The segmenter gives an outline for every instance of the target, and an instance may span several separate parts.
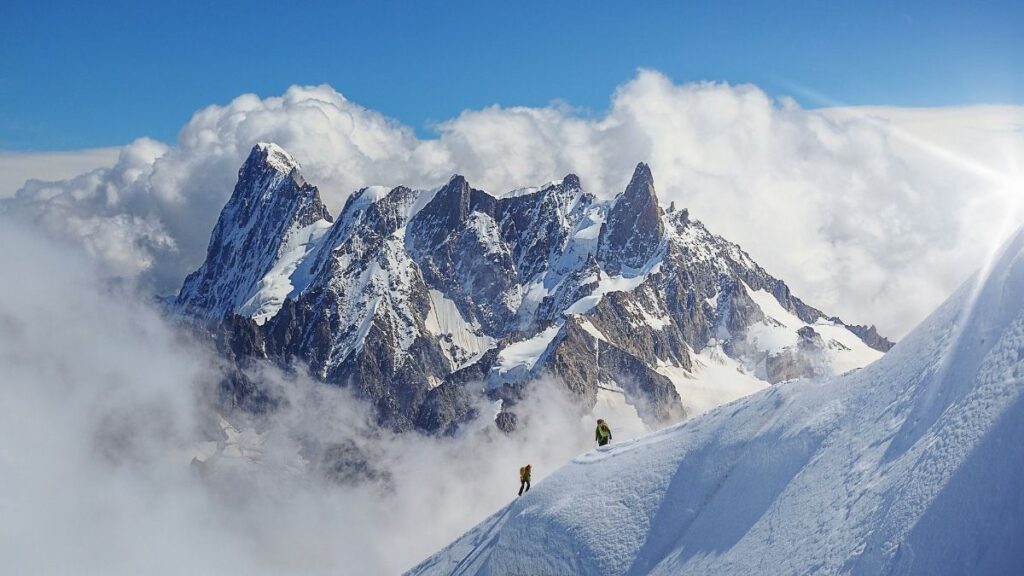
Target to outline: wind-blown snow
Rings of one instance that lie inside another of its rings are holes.
[[[644,438],[587,452],[414,570],[413,574],[880,574],[1017,574],[1024,568],[1024,496],[1024,394],[1024,230],[1014,238],[989,272],[968,283],[889,353],[863,370],[822,381],[792,380]]]

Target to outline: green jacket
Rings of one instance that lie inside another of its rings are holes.
[[[599,424],[596,429],[595,440],[599,441],[604,438],[611,439],[612,435],[610,430],[607,424]]]

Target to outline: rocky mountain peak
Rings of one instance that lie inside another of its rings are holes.
[[[463,176],[455,174],[412,219],[410,229],[411,234],[408,238],[410,248],[417,253],[438,247],[452,234],[462,229],[473,211],[477,211],[493,217],[496,210],[496,198],[481,190],[473,189]]]
[[[445,186],[443,190],[458,190],[460,191],[469,189],[469,184],[465,177],[459,174],[453,174]]]
[[[254,145],[247,159],[241,168],[243,172],[247,169],[263,170],[264,169],[271,169],[284,174],[289,174],[294,170],[301,170],[299,163],[286,151],[281,147],[274,143],[261,142]]]
[[[258,143],[251,150],[248,156],[239,170],[239,178],[229,203],[238,202],[248,206],[256,201],[264,202],[270,199],[270,195],[285,196],[284,203],[311,204],[323,206],[316,187],[308,185],[300,173],[301,167],[284,149],[274,143]]]
[[[848,328],[865,342],[869,346],[874,349],[883,352],[888,352],[895,344],[880,334],[879,334],[875,325],[866,326],[860,325],[849,325]],[[835,320],[841,322],[837,317]]]
[[[470,203],[471,189],[465,178],[460,175],[454,175],[447,184],[443,186],[414,218],[413,234],[410,238],[413,248],[419,250],[438,245],[468,217],[470,210]]]
[[[654,191],[654,185],[653,176],[649,166],[643,162],[639,162],[635,168],[630,184],[627,187],[627,192],[632,189],[637,189],[641,186],[648,186],[652,195]]]
[[[581,183],[579,178],[576,174],[570,173],[563,178],[562,183],[563,188],[567,190],[577,189],[581,189]]]
[[[239,179],[212,232],[206,260],[202,266],[186,278],[177,300],[178,307],[185,312],[211,318],[221,318],[250,304],[254,311],[262,310],[267,296],[264,292],[265,276],[285,258],[295,257],[295,244],[302,237],[329,226],[333,219],[321,199],[317,188],[306,183],[299,173],[299,166],[286,151],[274,144],[261,143],[254,146],[239,172]],[[275,294],[271,308],[278,306],[283,296]]]
[[[615,198],[606,220],[601,229],[598,253],[598,259],[609,273],[617,275],[625,268],[639,269],[655,254],[664,235],[664,228],[653,179],[650,169],[646,164],[641,162],[637,166],[627,188]]]

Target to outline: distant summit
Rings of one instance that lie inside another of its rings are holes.
[[[292,290],[292,277],[312,240],[320,237],[333,221],[316,188],[305,183],[298,171],[300,166],[278,145],[261,143],[254,146],[239,172],[239,179],[213,230],[205,262],[202,267],[187,277],[177,299],[177,307],[185,313],[217,320],[233,314],[243,314],[261,321],[276,314],[283,300]]]

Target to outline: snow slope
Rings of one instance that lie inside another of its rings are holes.
[[[689,415],[694,416],[704,413],[716,407],[766,388],[769,384],[750,373],[737,361],[725,354],[720,345],[706,347],[701,353],[693,355],[694,363],[693,371],[663,363],[658,365],[657,371],[672,380],[682,400],[683,405]]]
[[[823,359],[829,364],[832,373],[837,374],[868,365],[882,356],[883,352],[871,348],[845,326],[835,321],[820,317],[812,324],[808,324],[783,307],[774,295],[764,290],[754,290],[744,284],[745,289],[753,301],[766,316],[764,320],[750,327],[746,336],[747,342],[757,340],[759,349],[764,349],[771,353],[777,353],[796,345],[798,339],[797,330],[806,326],[813,328],[822,338],[826,348],[831,352]]]
[[[542,331],[533,337],[510,345],[500,352],[496,365],[492,368],[492,372],[496,377],[525,378],[535,367],[558,333],[561,325],[554,325]]]
[[[280,250],[280,256],[263,278],[259,280],[254,293],[238,308],[238,314],[253,319],[257,324],[262,325],[279,311],[285,299],[301,292],[310,283],[309,262],[306,257],[315,251],[319,242],[329,231],[331,224],[328,220],[319,220],[307,226],[291,231],[287,234]]]
[[[705,415],[645,437],[585,453],[537,485],[529,492],[411,571],[415,574],[1018,574],[1024,572],[1024,401],[1024,230],[1011,240],[990,269],[977,275],[888,354],[864,369],[826,380],[787,382],[718,408]]]

